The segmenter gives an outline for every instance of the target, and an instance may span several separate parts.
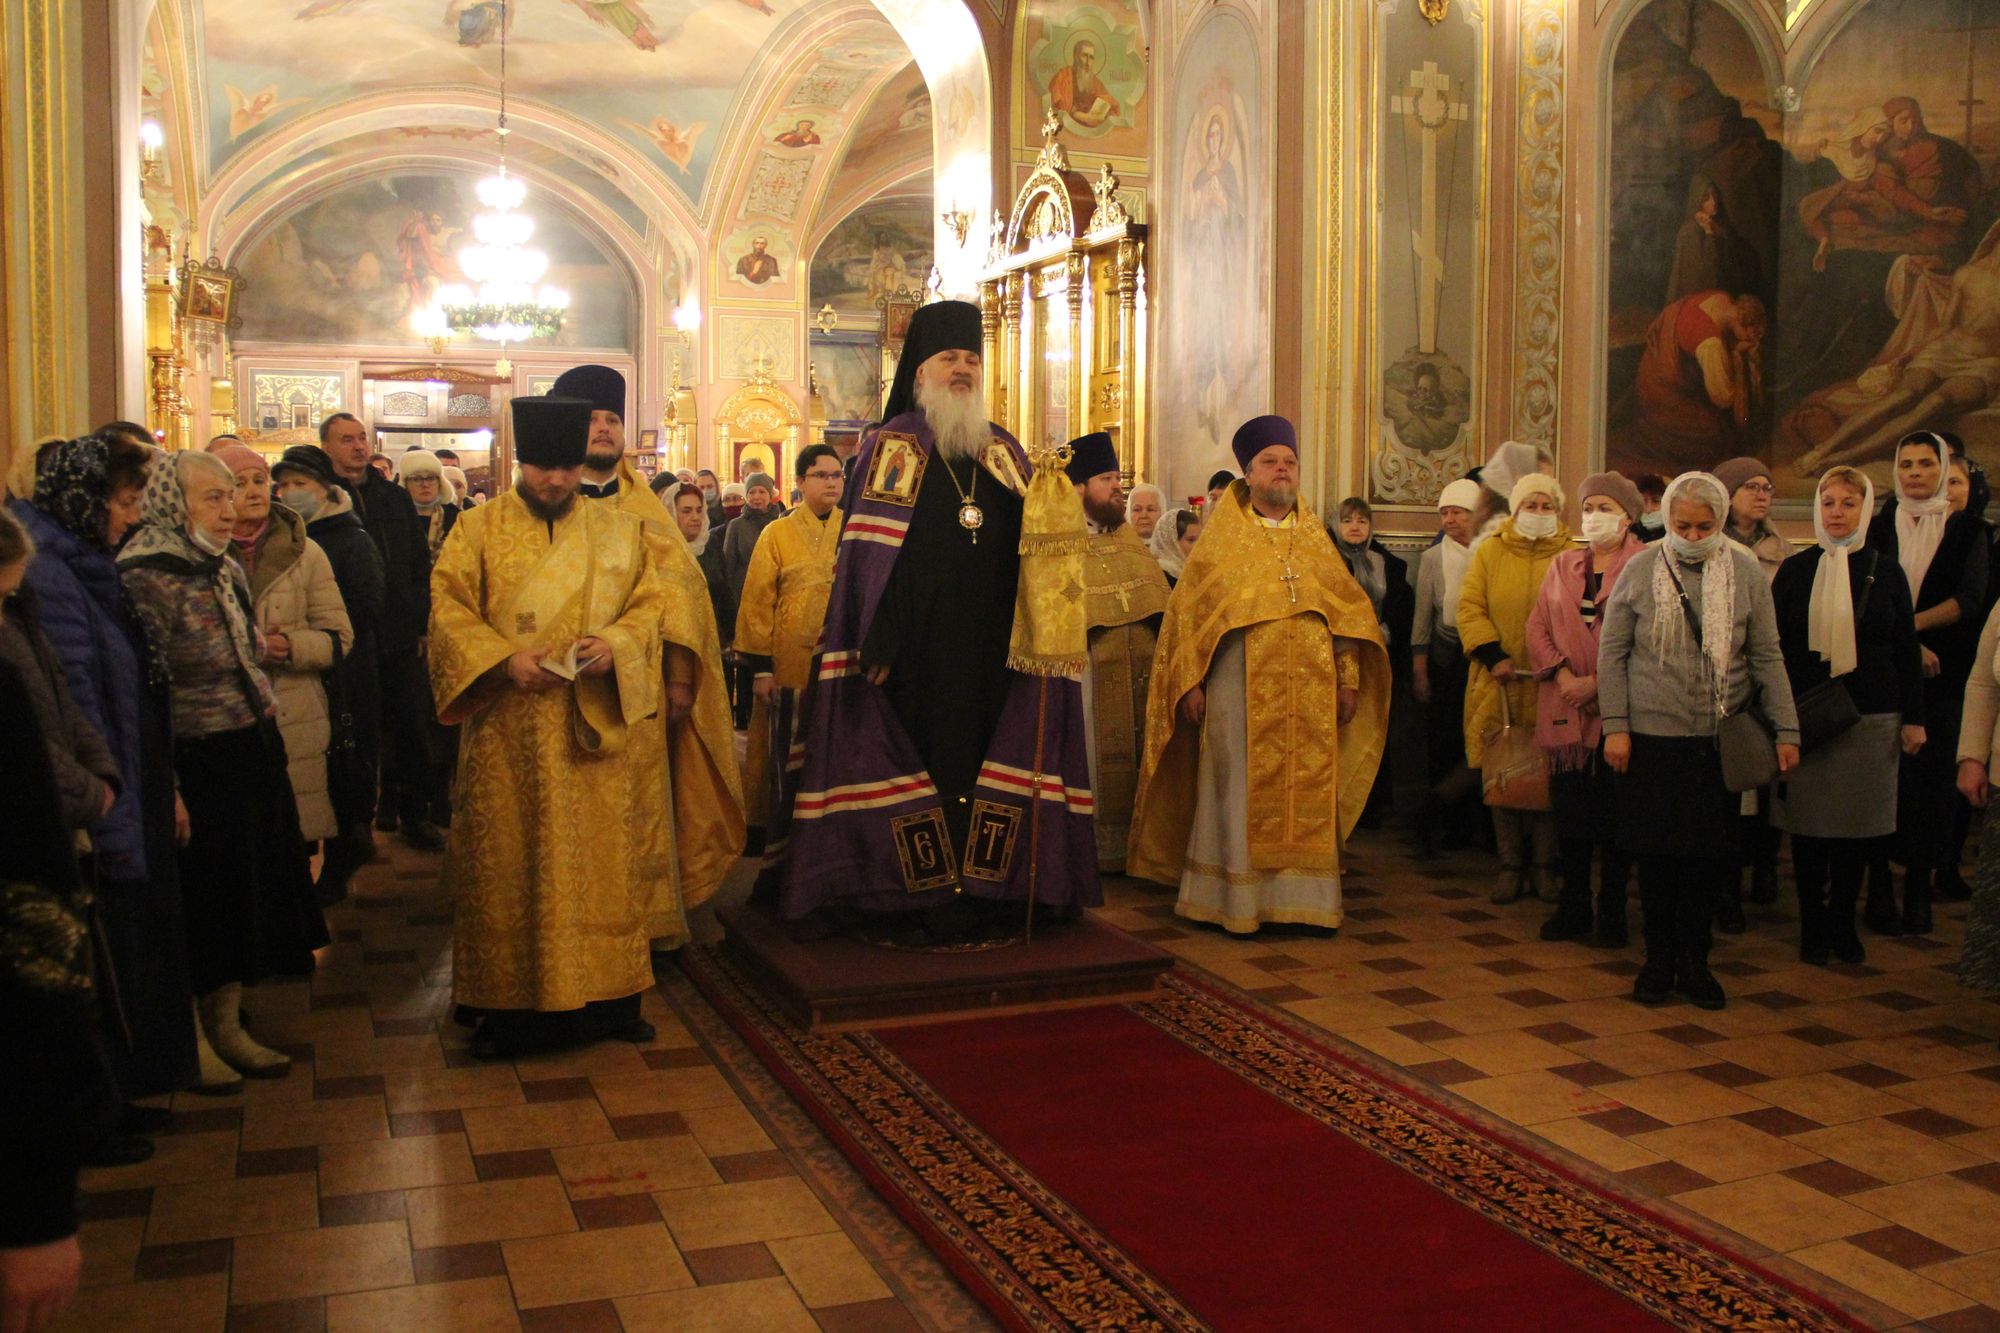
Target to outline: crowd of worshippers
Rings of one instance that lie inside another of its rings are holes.
[[[1172,887],[1178,914],[1234,935],[1338,932],[1353,832],[1392,813],[1392,711],[1424,763],[1403,776],[1419,856],[1486,844],[1501,864],[1493,900],[1549,902],[1542,938],[1627,947],[1628,882],[1637,871],[1644,959],[1632,997],[1722,1008],[1710,933],[1745,930],[1744,906],[1777,899],[1779,840],[1789,831],[1803,961],[1861,963],[1861,934],[1928,934],[1934,898],[1974,898],[1961,978],[2000,990],[2000,838],[1982,838],[1976,888],[1958,870],[2000,736],[2000,639],[1985,478],[1946,434],[1907,436],[1881,513],[1863,472],[1829,468],[1811,501],[1816,542],[1795,552],[1770,524],[1772,473],[1752,458],[1670,480],[1597,473],[1566,496],[1535,449],[1511,442],[1438,497],[1439,533],[1410,574],[1354,498],[1322,517],[1300,499],[1301,441],[1287,419],[1255,416],[1234,433],[1236,465],[1187,506],[1125,481],[1111,436],[1081,436],[1042,469],[989,415],[977,307],[947,300],[917,311],[879,423],[844,445],[800,449],[784,482],[757,470],[726,486],[708,470],[644,478],[626,450],[623,376],[587,365],[510,404],[516,480],[504,494],[471,493],[454,457],[413,448],[391,463],[347,413],[273,460],[226,435],[202,451],[165,452],[129,423],[37,447],[32,490],[0,514],[0,802],[0,985],[8,991],[0,1127],[45,1172],[0,1210],[0,1254],[73,1239],[77,1164],[143,1161],[168,1113],[143,1103],[177,1091],[224,1095],[288,1071],[289,1056],[258,1038],[257,982],[311,973],[332,906],[387,832],[442,859],[453,914],[452,992],[469,1053],[486,1059],[654,1034],[639,1010],[654,967],[744,853],[759,859],[751,900],[805,940],[839,931],[918,948],[980,945],[1101,905],[1107,873]],[[1055,632],[1082,602],[1085,639]]]

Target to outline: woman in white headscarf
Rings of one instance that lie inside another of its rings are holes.
[[[1871,841],[1896,832],[1896,808],[1882,797],[1897,781],[1899,754],[1915,754],[1925,746],[1923,677],[1915,623],[1903,569],[1894,558],[1868,544],[1864,530],[1873,508],[1873,484],[1857,469],[1837,466],[1818,482],[1814,512],[1817,546],[1786,559],[1771,589],[1788,677],[1796,699],[1829,687],[1842,690],[1861,718],[1845,730],[1805,748],[1799,768],[1775,788],[1772,824],[1792,834],[1794,873],[1800,904],[1800,959],[1822,966],[1832,958],[1855,965],[1866,959],[1856,929],[1856,909]]]
[[[1412,693],[1425,712],[1429,786],[1416,829],[1420,851],[1426,855],[1468,845],[1478,837],[1486,817],[1479,801],[1479,776],[1465,764],[1463,713],[1468,663],[1459,634],[1456,612],[1472,556],[1475,511],[1482,505],[1481,483],[1463,477],[1444,486],[1437,499],[1439,538],[1419,556],[1411,636]]]
[[[1149,483],[1140,483],[1133,487],[1126,498],[1126,516],[1135,533],[1143,542],[1150,542],[1165,508],[1164,494],[1159,487]]]
[[[1707,963],[1715,899],[1734,869],[1738,798],[1724,783],[1716,739],[1722,718],[1755,704],[1773,726],[1781,774],[1798,763],[1798,729],[1768,585],[1753,555],[1724,536],[1730,497],[1721,483],[1705,472],[1677,477],[1664,498],[1668,535],[1630,558],[1617,580],[1599,636],[1599,700],[1606,763],[1626,776],[1618,791],[1618,842],[1637,862],[1646,957],[1631,994],[1640,1003],[1659,1004],[1677,991],[1700,1008],[1721,1010],[1727,1002]]]
[[[1947,482],[1951,458],[1960,447],[1956,437],[1941,432],[1916,431],[1899,440],[1894,461],[1895,494],[1868,528],[1867,544],[1900,565],[1912,597],[1925,682],[1923,716],[1928,729],[1947,737],[1957,733],[1967,677],[1973,666],[1989,574],[1991,552],[1979,514],[1951,511]],[[1889,847],[1880,844],[1869,868],[1864,919],[1871,929],[1885,935],[1930,933],[1934,879],[1952,856],[1956,774],[1949,747],[1938,744],[1905,757],[1901,765],[1893,858],[1904,865],[1903,901],[1899,913],[1889,875]]]
[[[1200,513],[1191,507],[1178,506],[1166,511],[1160,518],[1148,543],[1149,548],[1161,567],[1170,587],[1176,586],[1195,542],[1200,535],[1202,520]]]

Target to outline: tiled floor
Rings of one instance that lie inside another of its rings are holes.
[[[1173,918],[1170,893],[1128,883],[1112,886],[1107,917],[1197,965],[1600,1167],[1636,1191],[1685,1209],[1697,1226],[1816,1284],[1829,1277],[1886,1306],[1882,1326],[1921,1322],[1941,1331],[2000,1330],[2000,1005],[1958,986],[1953,975],[1966,907],[1943,905],[1933,937],[1890,941],[1869,936],[1866,965],[1815,969],[1797,962],[1794,906],[1754,909],[1748,935],[1718,938],[1713,965],[1731,998],[1724,1012],[1704,1012],[1682,1003],[1647,1009],[1627,999],[1639,947],[1616,953],[1537,939],[1547,905],[1488,903],[1489,867],[1472,859],[1416,864],[1393,837],[1363,835],[1347,885],[1347,923],[1337,940],[1233,939]]]
[[[101,1330],[808,1330],[984,1329],[991,1325],[674,976],[646,1004],[659,1040],[495,1066],[472,1061],[449,1017],[449,920],[431,858],[401,853],[362,872],[355,899],[331,915],[338,937],[312,982],[258,990],[254,1026],[296,1056],[291,1076],[222,1100],[184,1096],[152,1162],[87,1175],[87,1289],[64,1328]],[[1881,1325],[2000,1331],[2000,1006],[1959,989],[1950,974],[1965,909],[1948,907],[1929,941],[1871,941],[1867,967],[1816,969],[1796,964],[1788,909],[1755,911],[1751,934],[1721,943],[1714,961],[1732,999],[1724,1012],[1638,1007],[1625,998],[1638,956],[1537,941],[1543,906],[1487,904],[1481,862],[1409,863],[1391,836],[1364,835],[1348,885],[1349,922],[1338,940],[1234,939],[1175,920],[1167,893],[1118,882],[1105,914],[1195,964],[1539,1136],[1787,1271],[1845,1284],[1885,1306]]]

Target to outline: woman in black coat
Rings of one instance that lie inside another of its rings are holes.
[[[1961,446],[1955,436],[1922,430],[1903,437],[1895,455],[1895,495],[1869,527],[1867,545],[1899,563],[1911,587],[1925,684],[1924,719],[1929,735],[1940,739],[1901,761],[1895,838],[1871,860],[1864,920],[1881,935],[1929,933],[1933,878],[1949,862],[1957,805],[1955,747],[1945,739],[1957,736],[1965,683],[1976,652],[1989,574],[1990,550],[1981,518],[1969,511],[1951,512],[1947,487],[1950,459]],[[1905,865],[1903,904],[1898,914],[1886,864],[1893,858]]]

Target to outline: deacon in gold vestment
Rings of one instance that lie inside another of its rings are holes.
[[[660,715],[644,735],[634,736],[635,801],[650,812],[673,812],[668,828],[670,874],[653,885],[648,928],[658,948],[671,948],[686,940],[684,910],[699,906],[714,894],[744,846],[743,790],[738,770],[718,632],[705,577],[667,509],[626,457],[623,415],[626,392],[624,377],[609,366],[583,365],[564,372],[551,387],[552,395],[588,398],[593,407],[580,493],[585,500],[629,514],[640,522],[664,589],[663,623],[665,694]]]
[[[807,686],[832,587],[843,522],[838,503],[845,478],[837,453],[822,443],[801,450],[794,467],[801,500],[796,509],[762,529],[747,568],[736,620],[735,651],[753,674],[754,701],[748,734],[746,793],[750,824],[766,829],[765,869],[772,873],[765,885],[774,899],[789,827],[782,797],[797,733],[798,699]]]
[[[1098,431],[1070,442],[1065,472],[1082,501],[1089,532],[1082,558],[1088,650],[1082,693],[1095,812],[1099,869],[1113,874],[1124,871],[1158,632],[1170,590],[1157,560],[1126,520],[1119,461],[1110,435]]]
[[[433,569],[429,669],[440,722],[462,725],[457,814],[449,835],[443,879],[455,902],[454,989],[459,1003],[484,1013],[472,1047],[476,1054],[504,1057],[609,1035],[644,1041],[652,1031],[639,1017],[639,995],[653,984],[647,937],[657,885],[672,875],[663,818],[636,799],[659,755],[634,741],[657,731],[661,703],[660,622],[666,595],[639,523],[614,509],[578,501],[576,493],[589,414],[588,401],[525,397],[512,402],[519,480],[514,491],[460,516]]]
[[[1246,474],[1223,493],[1170,599],[1160,634],[1128,864],[1129,874],[1179,886],[1178,914],[1244,934],[1272,922],[1339,928],[1341,847],[1365,805],[1383,753],[1391,686],[1388,661],[1372,606],[1339,557],[1319,520],[1296,501],[1297,456],[1294,429],[1281,417],[1260,417],[1237,431],[1234,450]]]

